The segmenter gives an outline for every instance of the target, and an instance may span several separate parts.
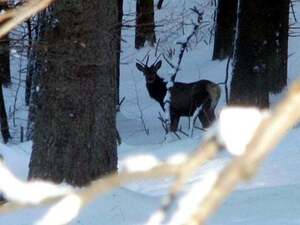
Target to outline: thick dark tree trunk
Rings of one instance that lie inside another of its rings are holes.
[[[29,178],[37,178],[48,179],[58,183],[64,181],[77,186],[82,186],[103,175],[116,171],[117,167],[116,134],[116,124],[115,120],[116,110],[115,94],[116,88],[116,72],[118,31],[116,27],[118,23],[118,0],[62,0],[56,2],[53,8],[54,23],[49,25],[40,51],[47,60],[46,67],[40,79],[39,102],[34,126],[33,141],[33,151],[31,156]]]
[[[0,85],[0,116],[1,132],[4,144],[5,143],[7,143],[9,141],[10,135],[8,123],[7,116],[6,112],[4,99],[2,87]]]
[[[7,86],[11,84],[10,65],[10,56],[9,41],[8,36],[4,36],[6,37],[0,39],[0,82],[5,86]]]
[[[37,112],[37,108],[39,104],[38,99],[40,82],[39,78],[40,78],[42,73],[45,68],[43,68],[43,62],[47,59],[43,59],[41,53],[38,58],[38,50],[36,46],[39,42],[45,38],[45,32],[47,17],[46,11],[39,13],[39,14],[35,24],[34,23],[35,31],[35,37],[33,41],[35,43],[31,46],[28,61],[28,65],[27,74],[27,78],[30,77],[30,85],[29,87],[26,83],[26,91],[29,95],[27,100],[29,101],[29,109],[27,126],[26,135],[26,140],[32,140],[33,131],[33,127]],[[32,89],[28,90],[27,89],[30,87]]]
[[[3,94],[3,87],[1,86],[7,86],[11,84],[10,63],[10,53],[9,40],[8,35],[0,39],[0,116],[1,132],[4,144],[5,143],[9,142],[10,135],[7,117],[5,106],[5,102]],[[0,2],[0,11],[3,10],[7,10],[8,6],[7,2]]]
[[[230,99],[230,104],[234,105],[253,106],[257,106],[263,108],[269,106],[268,93],[269,95],[268,80],[268,57],[267,53],[268,51],[266,43],[266,35],[270,25],[266,17],[270,6],[267,1],[255,0],[247,1],[249,0],[240,0],[238,12],[238,21],[237,34],[235,46],[233,75],[232,75]]]
[[[162,7],[163,1],[165,0],[159,0],[157,4],[157,9],[161,9]]]
[[[135,44],[135,48],[139,49],[139,48],[143,47],[146,41],[148,41],[152,47],[156,41],[155,31],[154,10],[154,4],[153,0],[137,0],[136,3],[136,23]]]
[[[289,0],[279,0],[275,2],[271,0],[267,0],[263,1],[257,0],[248,1],[244,0],[240,0],[238,31],[236,42],[235,60],[234,65],[230,100],[231,104],[255,105],[261,107],[266,107],[269,105],[268,96],[269,93],[277,93],[281,91],[286,84],[287,80],[288,35],[289,15]]]
[[[9,86],[7,85],[11,84],[10,64],[10,54],[9,39],[8,35],[7,35],[0,39],[0,82],[5,86]],[[8,3],[4,1],[5,2],[0,2],[0,11],[9,9],[8,8]]]
[[[268,20],[269,26],[266,41],[267,39],[267,47],[266,49],[268,57],[268,78],[269,86],[269,91],[272,93],[277,93],[281,91],[285,87],[287,83],[287,72],[288,50],[288,42],[289,20],[289,10],[290,0],[278,0],[276,1],[268,0],[269,6],[269,12],[266,16],[266,20]]]
[[[26,78],[25,97],[25,103],[28,107],[29,106],[31,93],[32,82],[32,78],[34,71],[34,67],[35,61],[33,53],[34,53],[32,48],[33,40],[32,31],[31,20],[29,19],[25,22],[27,23],[28,35],[28,41],[27,54],[28,62]]]
[[[221,60],[227,57],[231,54],[233,47],[234,38],[237,18],[237,10],[238,0],[218,0],[216,24],[214,43],[213,60],[219,59]]]
[[[118,0],[118,36],[117,51],[117,55],[116,72],[116,103],[119,104],[120,100],[119,92],[120,90],[120,65],[121,47],[121,37],[122,27],[123,9],[123,0]]]

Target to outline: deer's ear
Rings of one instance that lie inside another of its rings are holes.
[[[154,67],[157,72],[160,68],[162,64],[162,62],[160,59],[154,66]]]
[[[141,64],[137,63],[136,62],[136,66],[139,71],[144,72],[144,68]]]

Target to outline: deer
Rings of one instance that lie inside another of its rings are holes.
[[[214,112],[220,97],[221,90],[218,84],[208,80],[200,80],[195,82],[189,83],[174,82],[174,84],[170,90],[171,97],[170,108],[170,132],[177,132],[179,120],[181,116],[192,117],[197,109],[199,113],[197,115],[204,129],[209,127],[215,119],[216,117]],[[163,111],[165,111],[164,104],[164,99],[167,93],[167,82],[157,74],[162,65],[162,61],[154,62],[152,65],[148,66],[148,59],[145,65],[140,61],[136,63],[136,68],[143,73],[146,81],[146,87],[150,96],[159,103]]]

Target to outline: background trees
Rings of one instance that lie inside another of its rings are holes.
[[[30,23],[30,27],[35,27],[35,29],[31,32],[35,31],[34,34],[35,34],[27,53],[28,57],[28,61],[26,77],[26,84],[25,101],[27,105],[29,105],[27,125],[26,133],[26,137],[27,141],[32,140],[34,122],[36,117],[38,104],[39,84],[39,80],[44,70],[43,64],[43,58],[41,54],[38,54],[38,45],[45,37],[46,28],[47,24],[47,10],[44,10],[37,15],[35,20],[31,20],[26,23]]]
[[[269,21],[268,22],[268,27],[266,36],[267,42],[267,49],[266,49],[268,57],[267,61],[269,66],[268,71],[268,85],[270,93],[279,93],[287,85],[288,45],[289,21],[289,12],[290,0],[279,0],[277,1],[268,1],[268,10],[270,11],[266,16],[265,20]]]
[[[33,151],[31,156],[29,178],[39,178],[48,179],[58,182],[66,181],[71,184],[81,186],[100,176],[116,170],[117,166],[115,110],[116,83],[117,43],[120,39],[118,35],[118,1],[114,0],[63,0],[55,3],[50,14],[51,21],[47,26],[45,36],[39,43],[39,56],[46,61],[40,78],[37,109],[33,137]]]
[[[118,23],[117,28],[118,32],[117,35],[118,40],[117,41],[117,48],[116,50],[117,54],[116,71],[116,103],[119,104],[120,100],[119,101],[120,79],[120,65],[121,47],[121,39],[122,27],[123,9],[123,0],[118,0]]]
[[[219,0],[218,3],[217,8],[216,21],[214,41],[213,60],[218,59],[223,59],[231,55],[232,49],[233,51],[234,41],[234,35],[235,35],[237,11],[238,0]]]
[[[5,102],[3,94],[3,86],[7,86],[11,83],[10,66],[10,56],[9,39],[8,35],[7,35],[0,39],[0,116],[1,132],[4,144],[5,143],[7,143],[10,137],[9,127],[8,123],[6,110],[5,106]],[[9,9],[8,8],[8,3],[4,1],[0,2],[0,11]]]
[[[235,1],[219,0],[218,2],[213,59],[223,59],[231,55],[232,49],[235,47],[231,86],[230,103],[240,105],[252,105],[260,107],[269,107],[269,93],[278,93],[284,88],[287,82],[288,35],[289,19],[289,0],[280,0],[275,2],[270,0],[262,1],[255,1],[247,2],[243,0],[239,1]],[[237,28],[236,35],[234,29]]]
[[[233,69],[231,85],[230,104],[247,105],[251,105],[261,107],[269,107],[269,92],[279,92],[286,85],[287,53],[289,1],[285,0],[279,1],[275,3],[272,1],[251,1],[239,0],[238,19],[235,47]]]
[[[154,4],[153,0],[137,0],[136,3],[136,23],[135,44],[135,48],[139,49],[139,48],[143,47],[146,41],[147,41],[153,46],[156,41],[155,31],[154,10]]]

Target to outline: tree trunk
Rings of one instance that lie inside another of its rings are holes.
[[[4,99],[3,92],[1,85],[0,86],[0,116],[1,132],[4,144],[5,143],[7,143],[9,141],[10,135],[8,123],[7,116],[6,112]]]
[[[39,52],[47,59],[45,69],[40,79],[39,102],[41,103],[37,108],[37,114],[34,125],[33,142],[33,150],[30,162],[29,178],[38,178],[47,179],[57,182],[65,181],[73,185],[80,186],[85,185],[94,179],[111,172],[116,171],[117,167],[116,134],[116,123],[115,119],[116,109],[116,72],[117,52],[118,30],[116,26],[118,22],[118,0],[62,0],[56,2],[53,7],[52,15],[54,19],[47,27],[48,29]]]
[[[11,84],[10,64],[10,54],[9,39],[8,35],[7,35],[0,39],[0,82],[5,86],[7,86]],[[9,9],[8,4],[5,0],[4,2],[0,2],[0,11]]]
[[[119,0],[118,3],[118,36],[119,38],[117,44],[117,55],[116,72],[116,103],[119,104],[120,100],[119,92],[120,90],[120,65],[121,47],[121,37],[122,27],[123,9],[123,0]]]
[[[28,37],[27,56],[28,60],[27,69],[26,79],[25,96],[25,102],[26,106],[29,106],[31,94],[32,81],[32,77],[34,72],[34,67],[35,61],[34,52],[32,48],[33,44],[32,28],[30,19],[29,18],[26,22],[28,31]]]
[[[255,106],[262,108],[269,106],[268,72],[268,67],[269,67],[267,59],[268,57],[266,41],[266,35],[270,24],[266,18],[269,6],[266,1],[256,0],[240,0],[238,14],[238,24],[233,66],[234,65],[231,84],[230,103],[232,105]]]
[[[7,35],[0,39],[0,116],[1,132],[4,144],[5,143],[7,143],[10,137],[10,135],[7,117],[5,106],[5,102],[3,94],[3,90],[2,86],[7,86],[11,84],[10,63],[10,53],[9,40],[8,35]],[[0,11],[9,9],[8,8],[8,4],[5,0],[4,2],[0,2]]]
[[[269,24],[267,31],[267,47],[266,49],[268,57],[267,64],[268,62],[268,73],[269,91],[272,93],[279,93],[286,86],[287,82],[287,72],[288,50],[288,42],[289,20],[289,10],[290,0],[278,0],[276,1],[268,0],[269,8],[269,12],[266,19]]]
[[[161,9],[162,7],[163,1],[165,0],[159,0],[157,4],[157,9]]]
[[[237,6],[238,0],[218,0],[216,24],[214,44],[213,59],[214,60],[218,59],[221,60],[231,55],[231,54],[233,47],[234,38],[237,18]]]
[[[35,29],[35,37],[33,41],[34,43],[30,49],[30,52],[28,60],[28,68],[27,73],[30,73],[31,80],[30,85],[31,90],[27,90],[30,97],[28,100],[29,102],[29,110],[27,123],[26,138],[28,141],[32,139],[34,122],[36,117],[37,109],[39,104],[38,99],[40,82],[40,78],[42,73],[45,69],[43,66],[43,62],[47,59],[43,59],[41,53],[38,58],[38,53],[37,44],[45,38],[45,34],[46,24],[47,20],[48,20],[46,11],[43,11],[38,14],[36,21],[34,25]],[[30,88],[27,85],[26,88]]]
[[[152,47],[156,41],[155,31],[154,10],[154,4],[153,0],[137,0],[136,3],[136,23],[135,44],[135,48],[138,49],[143,47],[146,41],[148,41]]]
[[[4,37],[0,39],[0,82],[5,86],[7,86],[11,84],[10,65],[10,55],[9,40],[8,36],[4,36]]]

